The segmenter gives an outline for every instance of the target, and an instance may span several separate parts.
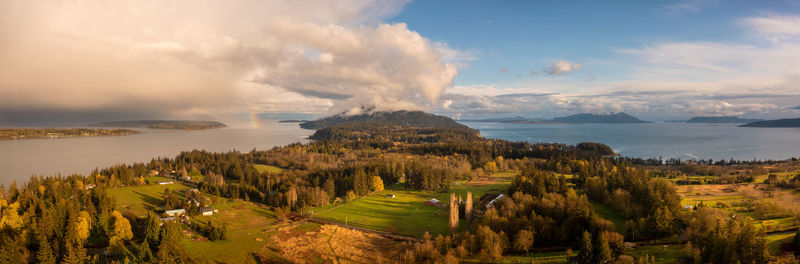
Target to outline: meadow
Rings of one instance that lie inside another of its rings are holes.
[[[386,186],[384,190],[375,192],[350,203],[332,207],[327,210],[315,210],[320,212],[313,215],[315,217],[359,227],[416,237],[420,237],[427,231],[433,235],[450,233],[446,206],[449,200],[450,193],[455,193],[457,197],[466,198],[467,192],[472,192],[475,204],[482,195],[489,193],[502,193],[507,189],[515,172],[502,172],[493,174],[490,180],[475,182],[454,182],[449,192],[444,193],[425,191],[407,190],[400,184]],[[425,205],[424,202],[434,197],[439,200],[442,206],[437,207]],[[395,198],[385,197],[390,194],[394,194]],[[463,227],[467,225],[462,222],[459,226]]]
[[[157,184],[152,184],[140,186],[130,186],[126,187],[110,188],[107,190],[110,196],[114,198],[117,207],[123,213],[127,212],[137,216],[145,216],[147,212],[161,206],[163,196],[166,189],[175,190],[184,190],[190,188],[178,183],[177,183],[163,185]],[[149,177],[148,181],[153,182],[161,181],[160,177]]]

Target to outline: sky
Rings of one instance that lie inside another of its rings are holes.
[[[634,1],[465,1],[350,0],[336,1],[304,0],[161,1],[85,0],[0,0],[0,125],[72,124],[125,119],[194,119],[235,120],[251,118],[311,118],[340,113],[359,113],[364,106],[382,110],[422,110],[459,118],[516,116],[548,118],[578,113],[625,112],[647,120],[675,120],[698,116],[739,116],[753,118],[787,118],[800,116],[800,0],[750,1],[716,0]]]

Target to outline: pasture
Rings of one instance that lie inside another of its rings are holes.
[[[254,168],[260,173],[266,172],[275,173],[275,174],[280,173],[284,171],[285,170],[281,168],[276,166],[260,164],[253,164]]]
[[[176,190],[182,190],[190,188],[178,183],[164,185],[154,184],[139,186],[130,186],[126,187],[110,188],[107,190],[110,196],[114,198],[117,208],[122,212],[129,212],[136,216],[145,216],[149,210],[150,211],[162,205],[162,199],[165,189]]]
[[[446,206],[449,200],[450,193],[455,193],[457,197],[466,198],[467,191],[471,191],[475,202],[485,193],[503,193],[508,188],[513,172],[506,172],[499,175],[495,174],[478,182],[457,182],[453,184],[449,192],[443,193],[426,191],[408,190],[400,184],[386,186],[386,189],[372,193],[355,201],[326,210],[321,210],[312,216],[319,218],[364,228],[411,236],[420,237],[427,231],[433,235],[449,233],[449,226]],[[440,206],[430,206],[423,204],[432,197],[440,200]],[[389,194],[394,194],[394,198],[385,197]],[[465,222],[461,222],[461,227],[466,226]]]

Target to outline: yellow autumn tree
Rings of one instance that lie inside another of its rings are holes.
[[[7,227],[12,229],[16,229],[22,227],[23,221],[22,217],[20,217],[18,210],[19,206],[19,202],[14,202],[2,209],[2,213],[0,217],[0,229]]]
[[[85,242],[88,238],[90,233],[91,221],[92,219],[88,212],[84,211],[81,211],[78,216],[78,219],[76,225],[77,230],[76,235],[81,241]]]
[[[382,180],[381,177],[377,176],[373,176],[372,179],[371,183],[373,191],[380,191],[384,189],[384,185]]]
[[[113,225],[113,230],[111,236],[110,234],[109,243],[110,245],[115,246],[124,247],[124,241],[132,238],[133,236],[131,229],[130,222],[118,211],[114,210],[112,213]]]

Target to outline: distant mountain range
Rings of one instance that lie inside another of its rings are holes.
[[[465,120],[463,121],[484,122],[513,123],[520,124],[542,124],[565,123],[569,124],[592,123],[652,123],[650,122],[641,120],[635,117],[629,115],[623,112],[617,113],[598,114],[586,113],[578,114],[562,117],[558,117],[551,120],[540,120],[524,118],[520,116],[514,117],[471,120]]]
[[[586,113],[554,118],[551,122],[560,123],[652,123],[650,122],[641,120],[635,117],[629,115],[623,112],[618,113],[598,114]]]
[[[686,123],[748,123],[760,121],[763,121],[763,119],[743,119],[738,117],[732,116],[712,116],[710,117],[694,117],[686,121]]]
[[[187,130],[210,129],[226,127],[226,125],[220,122],[214,121],[200,121],[178,120],[140,120],[136,121],[120,121],[100,122],[89,124],[89,126],[98,127],[118,127],[135,128],[168,129],[183,129]]]
[[[771,120],[759,121],[746,124],[739,126],[742,127],[800,127],[800,118],[794,118],[792,119],[785,119]]]
[[[364,122],[378,122],[401,126],[414,127],[435,127],[450,128],[469,129],[469,127],[459,123],[450,118],[419,111],[407,111],[403,110],[390,112],[378,111],[355,115],[348,115],[342,113],[332,116],[319,119],[312,121],[308,121],[300,123],[300,127],[306,129],[314,129],[316,130],[340,124]]]

